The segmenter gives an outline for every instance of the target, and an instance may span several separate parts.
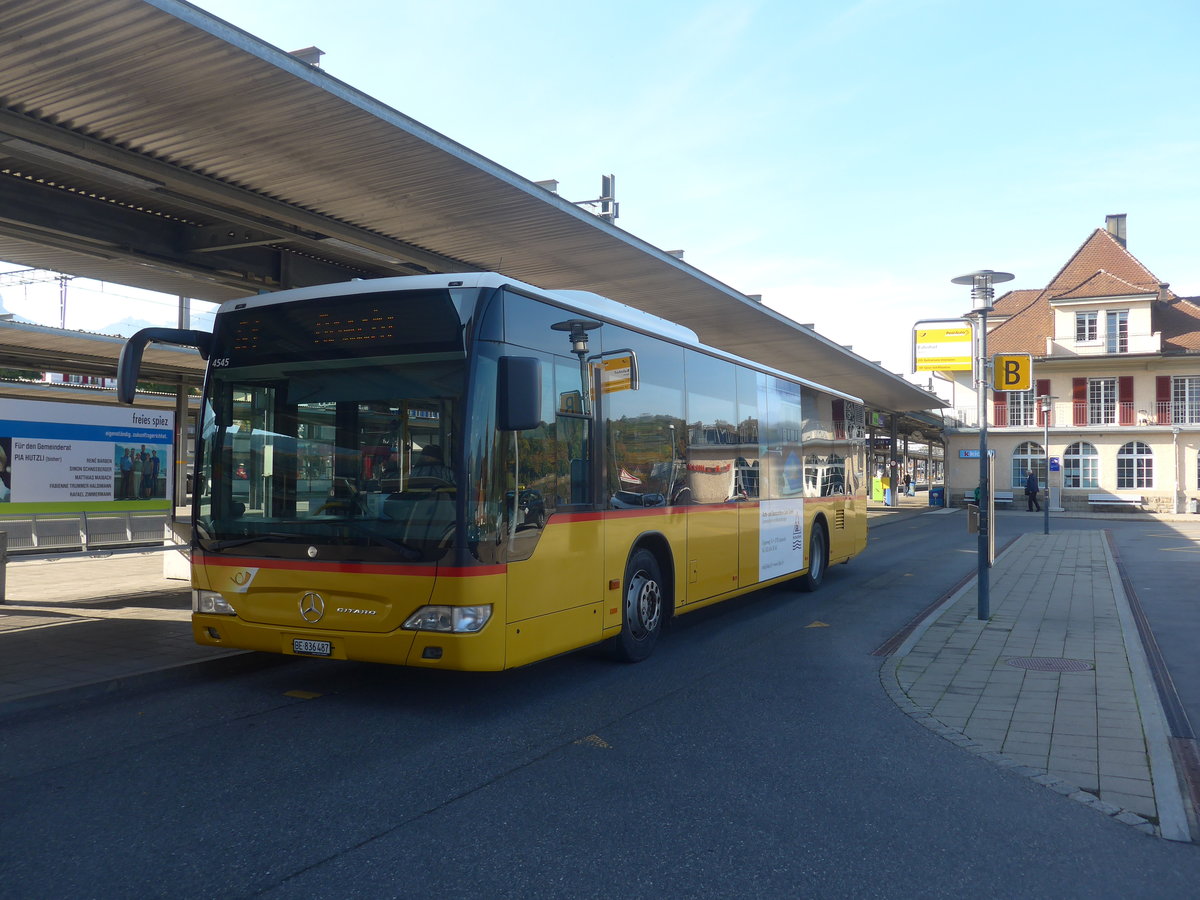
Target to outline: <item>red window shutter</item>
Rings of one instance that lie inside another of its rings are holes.
[[[1050,379],[1038,379],[1035,386],[1036,388],[1035,393],[1036,397],[1050,396]],[[1038,426],[1045,426],[1045,414],[1042,410],[1042,404],[1038,401],[1036,422]]]
[[[1121,426],[1134,425],[1133,392],[1133,376],[1120,376],[1118,380],[1118,421]]]
[[[996,427],[1003,427],[1007,426],[1007,392],[1001,391],[993,391],[993,407],[992,424]]]
[[[1172,376],[1156,376],[1156,423],[1160,425],[1172,424],[1173,420],[1172,399]]]
[[[1087,408],[1087,378],[1072,378],[1073,425],[1078,426],[1086,425],[1088,421]]]

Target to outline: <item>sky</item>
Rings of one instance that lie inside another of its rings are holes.
[[[1015,273],[1011,288],[1042,288],[1108,214],[1127,213],[1129,251],[1180,295],[1200,295],[1198,192],[1200,185],[1200,69],[1193,64],[1200,5],[1191,0],[1088,0],[761,0],[757,2],[478,0],[199,0],[197,6],[286,51],[317,45],[325,72],[530,180],[557,179],[564,197],[581,201],[599,196],[601,174],[615,174],[621,228],[664,250],[683,250],[685,261],[741,292],[762,295],[767,305],[900,374],[911,372],[912,327],[917,320],[960,316],[970,309],[969,288],[950,284],[952,277],[983,268]],[[21,313],[28,294],[0,287],[7,311]],[[81,320],[89,301],[74,320],[68,298],[68,327],[96,328],[104,321]],[[109,322],[141,308],[123,299]],[[174,324],[174,300],[163,297],[164,324]],[[57,285],[47,319],[58,325]],[[68,292],[95,287],[77,279]]]

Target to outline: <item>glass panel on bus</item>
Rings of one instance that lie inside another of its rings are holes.
[[[499,539],[506,549],[501,556],[510,561],[528,558],[536,546],[540,533],[559,511],[591,509],[591,420],[578,411],[580,368],[577,361],[538,353],[543,384],[541,394],[542,409],[539,427],[519,432],[500,433],[494,454],[504,486],[504,494],[499,513]]]
[[[736,415],[739,451],[736,463],[738,474],[737,489],[749,500],[757,500],[760,495],[760,461],[766,450],[760,445],[759,412],[766,407],[760,405],[760,392],[765,396],[765,380],[767,376],[749,369],[739,368],[736,375],[737,411]]]
[[[213,355],[224,364],[212,367],[200,445],[197,531],[205,550],[262,553],[266,544],[281,556],[298,556],[312,546],[337,545],[339,558],[418,562],[442,559],[455,544],[466,362],[462,333],[475,293],[444,291],[388,292],[261,307],[218,318]]]
[[[570,334],[553,326],[571,317],[567,311],[520,294],[506,292],[496,295],[482,315],[481,338],[476,342],[472,397],[468,413],[474,444],[467,449],[467,471],[474,480],[466,497],[471,504],[467,513],[469,547],[476,558],[485,563],[521,560],[532,556],[542,532],[562,510],[580,511],[593,508],[592,467],[592,418],[585,408],[586,362],[573,355]],[[520,432],[498,432],[495,428],[495,383],[499,357],[507,354],[538,359],[541,376],[541,409],[538,427]],[[599,352],[598,326],[588,330],[588,342]]]
[[[683,348],[608,324],[602,329],[604,353],[631,351],[638,361],[638,386],[604,393],[602,400],[607,432],[608,454],[606,495],[610,508],[627,509],[662,506],[690,502],[686,476],[686,442],[683,394]]]
[[[801,442],[802,424],[800,386],[769,375],[764,377],[766,422],[764,432],[766,450],[763,462],[763,495],[765,499],[781,499],[802,497],[804,492],[804,479]]]
[[[839,428],[840,423],[835,420],[834,407],[835,397],[808,387],[801,390],[802,424],[802,441],[804,449],[804,496],[809,497],[827,497],[847,494],[847,470],[844,441],[838,439],[839,430],[844,435],[844,428]],[[839,405],[844,405],[844,401],[837,400]]]
[[[745,487],[740,481],[741,468],[745,465],[745,451],[740,445],[735,397],[735,368],[732,363],[689,350],[686,355],[687,411],[686,481],[691,503],[720,503],[747,498]],[[751,455],[757,456],[757,443]]]

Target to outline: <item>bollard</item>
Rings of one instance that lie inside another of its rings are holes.
[[[0,530],[0,604],[5,603],[6,593],[6,575],[7,553],[7,533]]]

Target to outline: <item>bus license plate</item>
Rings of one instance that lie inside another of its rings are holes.
[[[318,641],[303,639],[293,639],[293,652],[297,654],[329,657],[332,652],[332,644],[328,641]]]

